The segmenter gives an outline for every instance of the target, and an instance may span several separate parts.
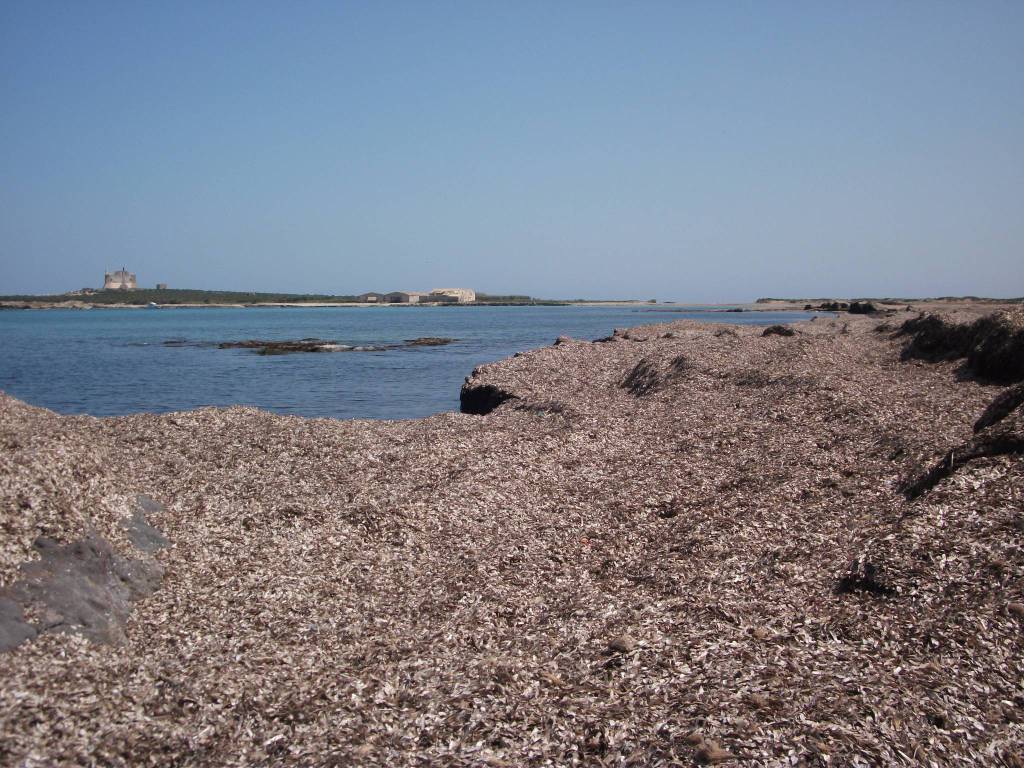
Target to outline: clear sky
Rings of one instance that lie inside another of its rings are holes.
[[[0,5],[0,293],[61,291],[100,284],[103,272],[127,265],[145,286],[165,281],[175,287],[341,293],[450,286],[558,297],[624,297],[733,302],[763,296],[1024,295],[1024,2],[683,2],[559,2],[530,0],[443,2],[65,2],[1,0]]]

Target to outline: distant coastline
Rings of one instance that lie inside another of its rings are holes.
[[[478,294],[475,301],[462,303],[440,302],[405,303],[361,302],[355,296],[237,292],[178,289],[140,289],[129,291],[98,291],[92,294],[0,295],[0,310],[100,309],[291,308],[333,308],[348,307],[371,308],[401,308],[515,306],[631,306],[650,311],[670,312],[686,310],[714,312],[849,311],[852,304],[884,312],[912,308],[919,311],[930,311],[936,306],[977,306],[1018,305],[1024,303],[1024,298],[1003,299],[971,296],[934,298],[844,298],[836,297],[807,299],[759,298],[752,302],[717,303],[713,304],[633,299],[548,299],[519,295],[500,295]]]
[[[543,299],[520,295],[498,295],[478,294],[473,302],[425,301],[416,304],[380,301],[360,301],[360,297],[354,295],[296,294],[273,292],[214,291],[209,290],[160,288],[155,289],[107,290],[41,295],[20,294],[0,296],[0,309],[93,309],[116,308],[150,308],[154,305],[160,308],[244,307],[325,307],[430,306],[561,305],[571,303],[565,300]]]

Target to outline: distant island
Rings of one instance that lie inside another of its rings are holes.
[[[456,306],[557,306],[584,303],[656,303],[653,299],[643,302],[636,300],[545,299],[516,294],[487,294],[467,288],[436,288],[429,291],[408,291],[370,292],[354,295],[230,291],[170,288],[166,283],[156,283],[155,288],[140,288],[136,274],[124,267],[120,270],[104,273],[103,288],[88,287],[57,294],[38,295],[22,294],[0,296],[0,309],[39,309],[60,308],[79,309],[128,307],[225,307],[304,306],[308,307],[408,305],[429,306],[451,305]]]
[[[412,301],[393,300],[367,301],[356,295],[312,294],[203,290],[199,289],[144,288],[127,291],[117,290],[99,290],[87,293],[80,292],[44,295],[0,295],[0,308],[15,309],[45,308],[144,307],[154,304],[163,307],[250,306],[326,306],[337,305],[348,306],[417,305],[426,306],[447,305],[456,306],[505,305],[567,305],[574,302],[539,298],[523,295],[495,295],[478,293],[472,301],[459,302],[436,297]]]
[[[117,271],[104,273],[103,287],[99,289],[88,287],[59,294],[39,295],[0,295],[0,308],[12,309],[51,308],[136,307],[268,306],[291,305],[313,306],[354,305],[559,305],[571,303],[563,300],[539,299],[524,295],[495,295],[480,293],[468,288],[439,288],[428,291],[413,291],[369,292],[357,295],[309,294],[205,290],[199,289],[172,289],[165,283],[157,283],[155,288],[139,288],[136,274],[124,267]]]

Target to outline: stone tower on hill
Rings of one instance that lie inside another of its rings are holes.
[[[138,286],[137,287],[136,274],[127,272],[125,268],[121,270],[111,273],[105,273],[103,290],[136,290]]]

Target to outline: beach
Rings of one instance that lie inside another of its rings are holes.
[[[938,348],[901,313],[840,316],[773,328],[680,321],[619,330],[596,342],[567,339],[469,371],[460,412],[402,421],[309,419],[240,407],[102,418],[60,415],[0,395],[0,597],[8,629],[29,626],[35,634],[0,653],[0,762],[5,764],[206,765],[679,765],[709,763],[842,765],[1023,764],[1024,487],[1021,401],[975,431],[977,419],[1016,381],[977,373],[974,358]],[[40,594],[47,575],[25,565],[74,556],[94,570],[112,564],[130,576],[95,594],[128,594],[105,619],[44,603],[10,606],[14,594]],[[959,305],[945,310],[945,328],[965,327],[994,308]],[[1020,335],[1021,310],[1004,307],[997,326]]]

